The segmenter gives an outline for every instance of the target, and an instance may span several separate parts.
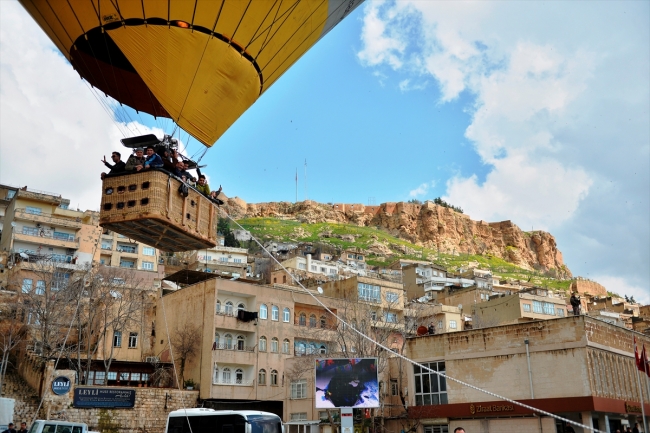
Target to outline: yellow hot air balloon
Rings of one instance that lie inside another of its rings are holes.
[[[210,146],[300,57],[359,4],[363,0],[19,0],[22,4],[85,80],[121,103],[155,116],[169,117],[204,145]]]

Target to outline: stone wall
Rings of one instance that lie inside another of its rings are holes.
[[[598,283],[594,281],[586,280],[578,278],[572,282],[571,287],[571,291],[580,293],[581,294],[585,294],[587,293],[593,296],[607,296],[607,291],[605,287]]]

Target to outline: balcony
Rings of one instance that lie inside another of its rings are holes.
[[[213,385],[219,385],[240,386],[253,386],[254,384],[254,380],[247,380],[239,379],[241,380],[236,379],[224,380],[223,378],[219,378],[215,382],[213,377]]]
[[[50,226],[54,226],[78,229],[80,229],[82,225],[81,219],[70,219],[54,217],[49,214],[41,214],[29,212],[23,208],[19,208],[15,210],[14,217],[17,220],[32,221]]]
[[[242,321],[237,319],[237,312],[227,311],[222,310],[215,313],[214,326],[221,329],[227,329],[244,331],[249,332],[254,332],[256,328],[255,325],[255,320],[247,322]]]
[[[57,247],[75,250],[79,248],[79,243],[77,239],[73,237],[69,237],[65,239],[61,236],[55,236],[51,230],[42,230],[37,233],[39,234],[27,233],[14,233],[14,241],[21,241],[29,243],[42,245],[44,246]]]
[[[223,363],[247,365],[254,365],[256,361],[255,347],[245,346],[238,350],[236,344],[229,347],[225,343],[217,344],[213,343],[212,354],[213,360],[214,362]]]

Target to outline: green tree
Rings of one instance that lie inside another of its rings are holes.
[[[237,241],[233,233],[230,228],[230,221],[226,218],[219,218],[217,226],[217,232],[224,236],[224,245],[228,247],[239,247],[240,245],[239,241]]]

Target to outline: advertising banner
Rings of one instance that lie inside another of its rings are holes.
[[[74,393],[73,406],[77,408],[130,408],[134,407],[136,390],[113,388],[81,387],[76,387]]]
[[[328,359],[317,359],[315,369],[316,396],[315,401],[316,408],[342,408],[346,407],[357,408],[374,408],[379,407],[379,385],[376,358],[348,358],[338,359],[330,358]]]

